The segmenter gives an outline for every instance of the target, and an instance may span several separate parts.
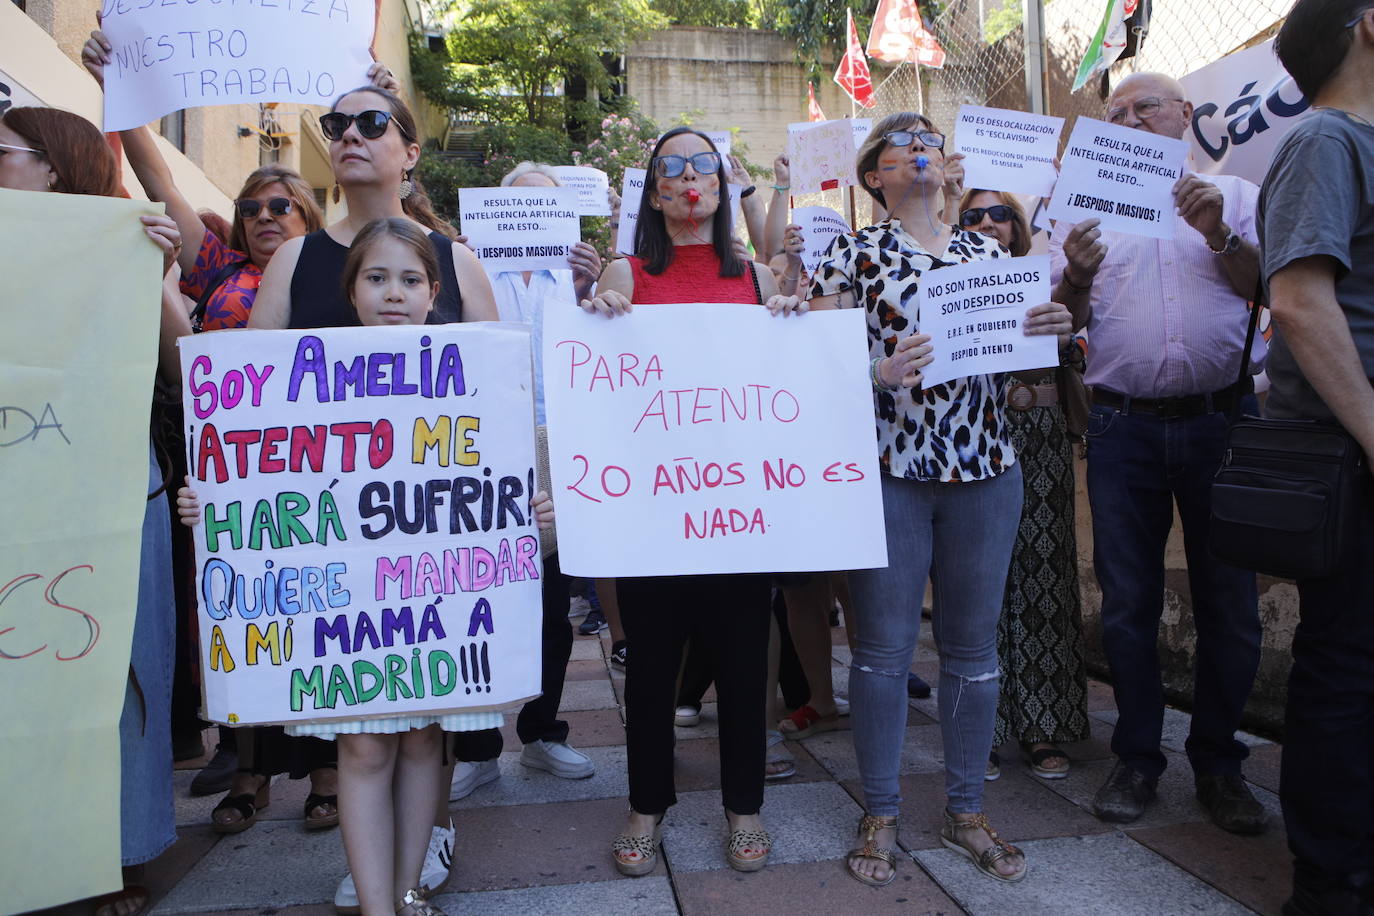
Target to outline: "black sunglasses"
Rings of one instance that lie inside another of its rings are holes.
[[[247,221],[257,218],[264,204],[254,199],[241,199],[234,202],[240,218]],[[267,202],[266,207],[273,216],[283,217],[292,212],[292,201],[284,197],[274,197]]]
[[[356,123],[359,135],[367,139],[376,139],[385,133],[387,126],[395,117],[392,113],[379,110],[367,110],[351,116],[340,112],[331,112],[319,117],[321,130],[325,137],[331,141],[338,141],[342,138],[350,125]],[[398,122],[397,127],[404,139],[413,140]]]
[[[960,225],[965,228],[970,228],[981,223],[986,215],[990,216],[995,223],[1008,223],[1015,217],[1011,206],[1002,204],[984,208],[969,208],[960,213]]]
[[[937,132],[924,130],[897,130],[885,134],[883,138],[888,145],[895,147],[908,147],[918,138],[925,147],[936,149],[943,149],[945,142],[945,136]]]
[[[718,173],[721,168],[721,157],[717,152],[707,151],[688,157],[673,155],[659,156],[654,159],[654,165],[657,176],[665,178],[674,178],[684,174],[686,164],[690,163],[696,173],[700,175]]]

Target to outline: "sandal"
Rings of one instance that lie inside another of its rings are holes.
[[[616,869],[623,875],[631,877],[641,876],[651,872],[657,863],[658,853],[660,847],[663,815],[659,815],[651,836],[639,835],[635,836],[623,834],[614,838],[611,849]]]
[[[734,830],[728,836],[726,846],[726,859],[731,868],[743,872],[755,872],[764,868],[771,853],[772,839],[768,831],[753,829]],[[742,855],[748,850],[763,850],[752,856]]]
[[[779,731],[789,740],[801,740],[821,732],[833,730],[838,727],[838,713],[822,717],[810,704],[800,707],[779,723]]]
[[[1068,754],[1058,747],[1050,743],[1029,744],[1022,744],[1022,751],[1026,755],[1032,770],[1039,777],[1049,780],[1065,778],[1068,774],[1071,766],[1071,759]],[[1046,761],[1055,759],[1062,761],[1058,766],[1045,766]]]
[[[331,828],[339,825],[338,798],[337,794],[321,795],[311,792],[307,797],[304,804],[304,830],[313,831]],[[315,809],[321,809],[321,814],[315,814]]]
[[[127,884],[119,891],[110,893],[93,898],[89,902],[92,913],[97,913],[104,907],[115,907],[119,904],[128,901],[136,900],[141,897],[144,902],[136,909],[129,916],[138,916],[147,910],[150,902],[150,893],[147,887],[141,884]]]
[[[784,736],[778,730],[768,730],[766,734],[766,754],[764,776],[765,780],[778,780],[788,778],[796,774],[795,759],[784,747],[775,751],[774,748],[784,743]]]
[[[412,889],[406,892],[396,910],[397,916],[447,916],[443,910],[427,900],[422,890]]]
[[[946,847],[970,859],[981,872],[997,880],[1010,883],[1024,879],[1028,869],[1023,853],[1016,847],[1002,840],[989,823],[985,814],[980,812],[972,820],[958,821],[947,809],[944,813],[944,824],[940,833],[941,842]],[[981,829],[992,839],[993,845],[978,854],[955,839],[956,830]],[[1005,876],[996,870],[995,863],[1013,855],[1022,855],[1023,861],[1021,869],[1013,874]]]
[[[996,781],[1001,776],[1000,757],[997,751],[990,751],[984,778],[986,782]]]
[[[269,805],[270,797],[270,778],[264,776],[262,785],[253,793],[243,793],[236,795],[226,795],[211,811],[211,826],[214,833],[227,835],[240,833],[252,827],[256,822],[258,812]],[[216,816],[221,812],[235,811],[240,815],[240,819],[226,822],[218,820]]]
[[[865,884],[876,887],[884,887],[893,882],[897,875],[897,866],[895,854],[891,849],[876,846],[876,834],[879,830],[889,828],[896,829],[898,824],[897,816],[881,816],[866,814],[861,819],[858,830],[863,838],[863,846],[852,850],[846,855],[845,866],[850,876]],[[867,858],[885,862],[889,867],[890,873],[886,879],[880,880],[857,871],[850,860],[854,858]]]

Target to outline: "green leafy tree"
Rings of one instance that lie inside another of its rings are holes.
[[[653,0],[653,9],[665,16],[671,25],[745,28],[752,26],[757,18],[753,0]]]

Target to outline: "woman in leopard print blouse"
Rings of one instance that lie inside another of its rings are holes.
[[[918,638],[923,592],[928,573],[934,584],[933,628],[940,651],[939,711],[945,761],[947,804],[941,836],[945,845],[970,857],[983,873],[1003,881],[1019,880],[1027,871],[1023,853],[998,838],[982,813],[983,776],[991,744],[999,687],[996,633],[1005,581],[1022,503],[1022,483],[1006,423],[1003,377],[986,375],[961,378],[921,391],[921,370],[932,359],[930,337],[919,332],[918,293],[923,273],[949,265],[1009,255],[994,239],[954,227],[942,220],[945,139],[923,115],[902,112],[880,120],[859,152],[856,177],[890,216],[878,224],[835,239],[814,280],[812,308],[863,306],[867,313],[890,566],[850,572],[857,628],[850,683],[854,738],[867,811],[860,825],[861,847],[850,853],[846,865],[857,880],[880,885],[895,879],[896,816],[900,802],[898,776],[907,712],[905,681]],[[1065,306],[1049,302],[1029,308],[1023,326],[1027,334],[1068,334],[1072,322]]]

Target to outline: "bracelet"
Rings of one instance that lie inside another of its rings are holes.
[[[870,366],[870,374],[872,384],[875,390],[886,391],[894,391],[898,389],[890,387],[882,380],[879,369],[879,364],[885,357],[877,357],[872,360]]]
[[[790,190],[790,185],[779,185],[775,184],[771,186],[773,190],[780,193]]]
[[[799,274],[789,275],[784,273],[783,278],[784,281],[788,281],[795,282],[799,280]]]
[[[741,191],[739,197],[742,200],[756,192],[756,185],[751,185]]]

